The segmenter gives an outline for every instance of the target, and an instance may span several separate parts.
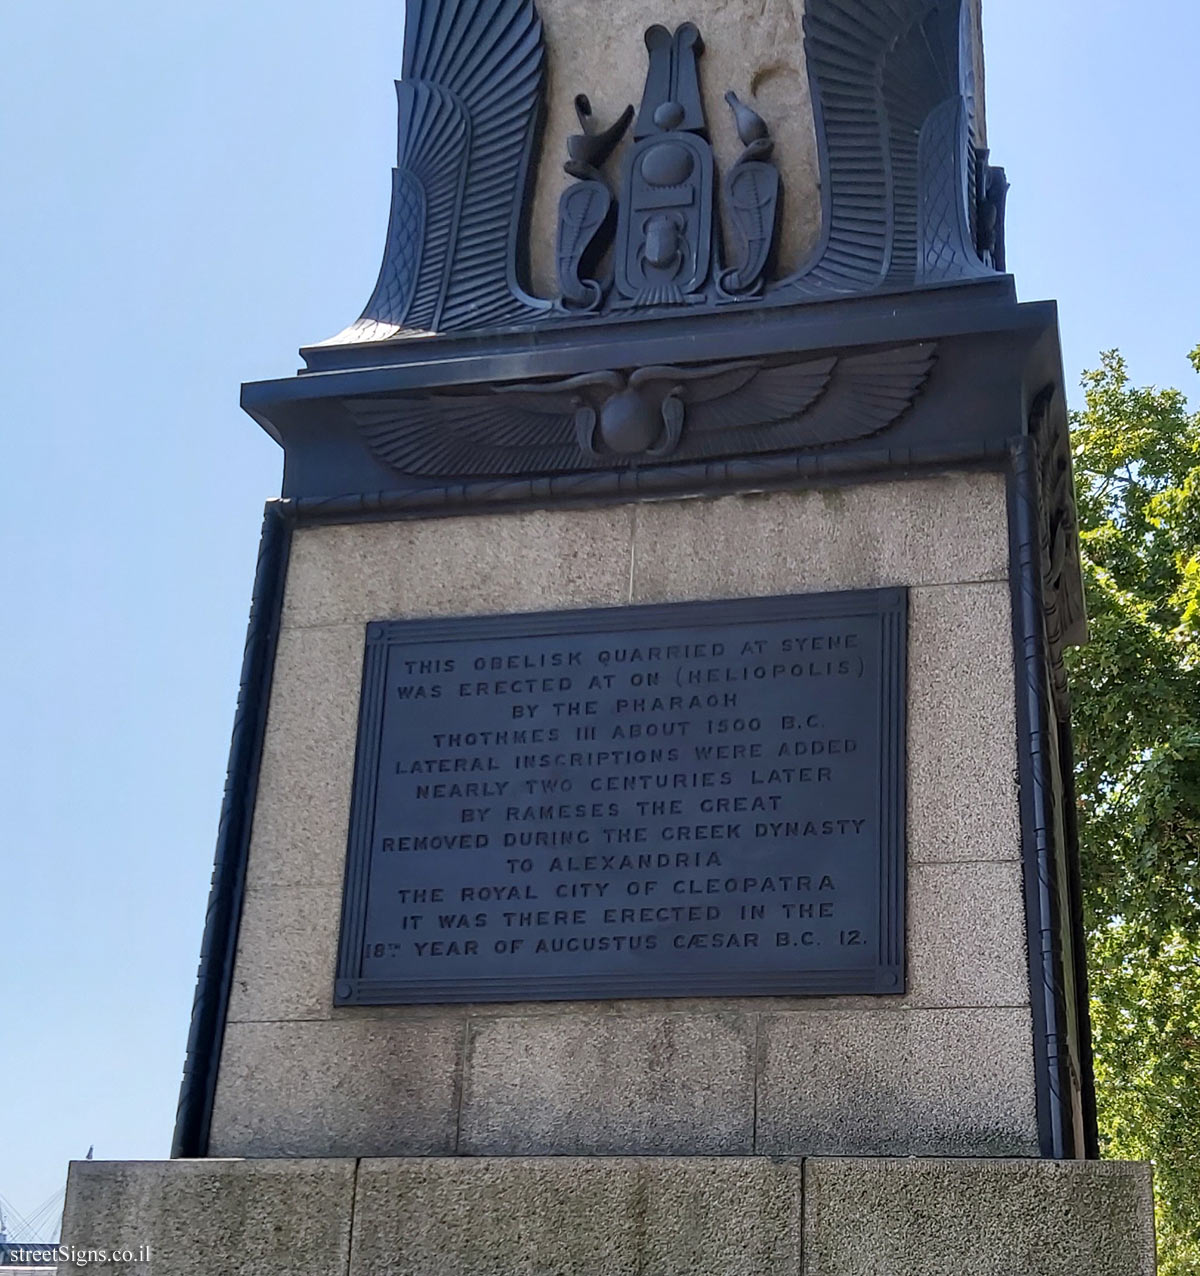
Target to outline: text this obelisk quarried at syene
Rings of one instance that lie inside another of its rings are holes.
[[[754,993],[895,993],[903,989],[903,811],[905,595],[892,590],[443,621],[377,622],[368,627],[337,993],[342,1004]]]

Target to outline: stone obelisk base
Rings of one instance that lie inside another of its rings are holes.
[[[72,1164],[63,1244],[114,1251],[149,1246],[150,1261],[106,1265],[112,1276],[416,1276],[807,1276],[1151,1276],[1156,1269],[1149,1167],[1125,1163],[925,1159],[563,1158],[227,1160]]]

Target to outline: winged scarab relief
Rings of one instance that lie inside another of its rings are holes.
[[[498,386],[475,394],[439,391],[343,400],[368,446],[384,463],[404,474],[445,478],[548,474],[821,447],[880,433],[896,423],[913,404],[928,380],[936,355],[935,343],[921,343],[888,350],[777,363],[749,360],[688,367],[652,366],[630,371],[600,371],[552,381]]]

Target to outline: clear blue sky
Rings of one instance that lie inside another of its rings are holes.
[[[198,953],[262,502],[279,488],[280,455],[236,405],[240,381],[291,373],[299,345],[332,334],[356,316],[373,285],[385,233],[401,40],[400,1],[208,0],[197,3],[8,0],[0,59],[0,349],[6,492],[0,508],[3,856],[0,862],[0,1191],[26,1213],[60,1186],[70,1157],[155,1158],[168,1152]],[[1024,298],[1061,300],[1069,381],[1106,346],[1122,347],[1138,380],[1197,388],[1184,354],[1200,339],[1200,255],[1196,250],[1199,6],[1192,0],[990,0],[986,11],[990,137],[1012,180],[1009,259]]]

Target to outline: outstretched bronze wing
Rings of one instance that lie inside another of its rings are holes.
[[[985,277],[993,272],[977,255],[973,239],[976,165],[981,153],[974,80],[974,5],[962,0],[807,0],[804,17],[805,47],[822,167],[823,237],[816,257],[779,287],[782,296],[806,297],[867,292],[884,286],[910,288],[923,282]]]
[[[893,425],[911,408],[926,384],[936,361],[937,347],[933,341],[876,351],[840,359],[827,395],[812,413],[797,423],[797,438],[802,446],[822,445],[876,434]]]
[[[539,308],[514,287],[518,204],[524,198],[544,75],[542,25],[532,0],[408,0],[402,79],[398,82],[399,142],[385,255],[376,287],[360,319],[334,341],[382,340],[405,331],[447,331],[515,321],[536,314]]]
[[[443,478],[546,473],[585,468],[589,460],[578,440],[577,417],[599,393],[623,388],[625,379],[614,372],[581,375],[555,384],[504,387],[485,393],[467,394],[433,393],[350,399],[342,401],[371,450],[386,464],[406,474]]]
[[[867,436],[888,428],[910,407],[926,382],[935,357],[934,343],[924,343],[850,357],[835,357],[770,367],[756,361],[726,364],[701,370],[660,367],[642,369],[630,378],[631,386],[653,387],[684,402],[686,414],[680,443],[674,454],[677,459],[702,458],[820,446]]]

